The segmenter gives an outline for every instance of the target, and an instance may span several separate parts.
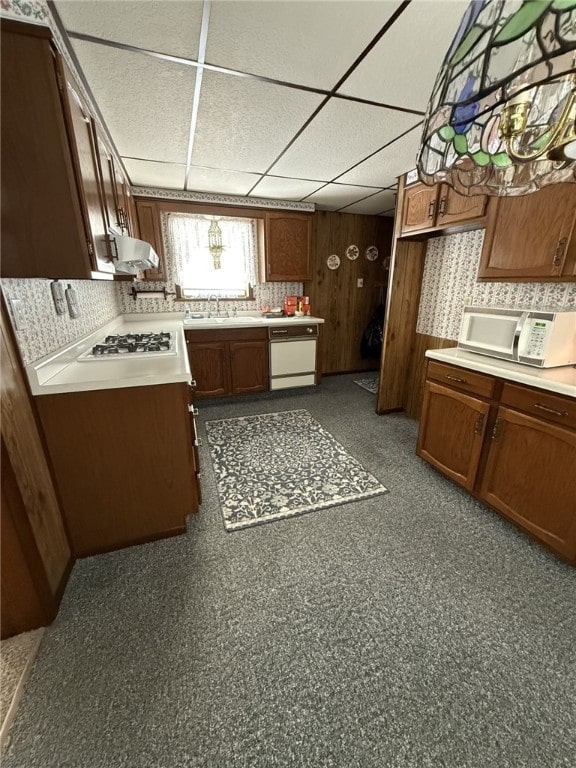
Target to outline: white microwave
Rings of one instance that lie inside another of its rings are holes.
[[[504,359],[519,363],[545,368],[576,364],[576,309],[564,310],[527,310],[466,306],[464,311],[458,343],[459,348],[481,354]]]

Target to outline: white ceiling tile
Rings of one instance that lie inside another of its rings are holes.
[[[251,194],[260,197],[275,199],[300,200],[318,189],[324,182],[268,176],[266,176],[259,183]]]
[[[345,208],[343,212],[348,213],[352,213],[372,215],[377,215],[395,207],[396,196],[393,191],[385,190],[374,195],[364,200]]]
[[[321,96],[257,81],[206,71],[203,77],[198,118],[192,160],[194,165],[252,172],[264,172],[310,115],[321,101]]]
[[[376,186],[388,187],[397,183],[397,177],[415,167],[416,155],[420,144],[421,134],[421,128],[416,128],[410,132],[356,167],[347,173],[338,178],[339,182],[355,184],[372,184]]]
[[[74,47],[80,63],[105,122],[120,154],[139,158],[186,163],[193,93],[196,74],[192,67],[163,61],[144,55],[111,48],[81,41],[74,41]]]
[[[418,118],[407,114],[373,106],[335,99],[332,99],[319,113],[301,135],[274,166],[271,170],[274,174],[303,178],[332,179],[360,161],[418,122]]]
[[[293,0],[225,2],[212,1],[206,57],[207,62],[294,83],[327,89],[334,87],[353,61],[357,58],[400,4],[397,0],[382,2],[359,0],[348,2],[328,0],[312,0],[297,3]]]
[[[223,170],[192,167],[189,177],[187,187],[188,191],[209,192],[221,194],[232,194],[245,196],[260,177],[258,174],[253,174]]]
[[[335,210],[351,204],[369,195],[374,191],[369,188],[349,185],[329,184],[307,198],[305,202],[314,202],[319,210]]]
[[[171,189],[184,189],[185,177],[185,166],[167,163],[160,163],[122,158],[130,179],[133,186],[155,187]]]
[[[340,92],[357,97],[375,100],[385,103],[425,111],[438,72],[468,4],[468,0],[413,0],[408,7],[340,88]]]
[[[158,52],[196,59],[198,54],[198,46],[203,4],[202,0],[145,0],[60,0],[56,0],[55,5],[67,30],[93,36]]]

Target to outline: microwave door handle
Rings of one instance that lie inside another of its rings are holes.
[[[523,312],[518,320],[514,336],[512,354],[513,352],[513,360],[518,362],[519,356],[520,341],[523,341],[522,349],[525,347],[525,337],[527,332],[529,332],[529,325],[527,321],[529,316],[529,312]]]

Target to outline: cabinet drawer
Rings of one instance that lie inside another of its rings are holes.
[[[491,398],[493,394],[496,380],[491,377],[462,368],[441,363],[429,359],[427,371],[427,377],[467,392],[478,395],[485,398]]]
[[[534,416],[571,428],[576,430],[576,403],[575,399],[554,394],[544,390],[526,387],[509,383],[504,384],[501,400],[502,404],[517,409]]]

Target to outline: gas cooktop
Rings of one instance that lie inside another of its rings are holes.
[[[114,335],[109,335],[78,358],[79,361],[117,360],[122,356],[130,359],[147,358],[158,356],[173,355],[177,353],[175,341],[171,332],[162,332],[129,333]]]

